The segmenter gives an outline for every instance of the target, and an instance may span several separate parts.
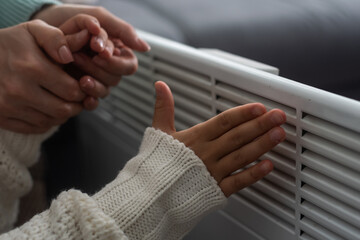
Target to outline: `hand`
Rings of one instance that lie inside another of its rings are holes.
[[[91,16],[83,14],[79,14],[69,19],[58,28],[66,35],[66,39],[72,53],[76,56],[77,52],[86,49],[93,54],[101,55],[106,58],[112,55],[114,51],[114,45],[110,40],[106,40],[109,46],[104,51],[103,44],[97,41],[100,37],[107,36],[105,31],[101,28],[97,19]],[[75,68],[71,64],[64,66],[65,71],[75,78],[80,78],[79,82],[81,90],[88,95],[83,102],[84,108],[88,110],[92,110],[96,108],[98,104],[98,98],[102,98],[108,95],[109,91],[108,87],[90,76],[83,76],[82,72]]]
[[[6,129],[16,132],[25,133],[41,133],[46,131],[52,126],[61,124],[71,117],[79,113],[83,109],[80,103],[86,95],[80,90],[78,82],[63,71],[59,65],[50,60],[38,46],[42,47],[52,59],[59,63],[64,64],[71,62],[73,60],[69,46],[62,32],[57,28],[50,26],[39,20],[35,20],[12,27],[0,30],[0,65],[2,66],[0,70],[0,127]]]
[[[262,178],[272,171],[274,165],[268,160],[264,160],[238,173],[232,174],[236,171],[245,167],[256,160],[262,155],[270,150],[285,139],[285,131],[279,126],[287,120],[284,112],[278,109],[267,112],[264,106],[258,103],[244,105],[230,109],[207,121],[183,131],[176,132],[174,125],[174,101],[170,90],[164,82],[157,82],[155,85],[157,95],[153,123],[153,127],[162,130],[182,142],[188,147],[193,150],[198,157],[203,161],[210,173],[218,183],[226,197],[254,183]]]
[[[102,7],[98,7],[78,5],[71,5],[66,4],[62,5],[56,5],[46,8],[38,13],[35,18],[41,19],[54,26],[58,27],[70,18],[80,13],[90,15],[96,18],[105,31],[96,38],[93,38],[92,41],[98,41],[106,53],[100,54],[92,58],[92,57],[83,52],[74,55],[76,66],[85,73],[97,79],[106,86],[114,86],[118,84],[122,75],[126,75],[134,73],[137,68],[137,60],[132,50],[143,51],[147,51],[150,49],[149,45],[138,37],[133,27],[124,21],[115,16]],[[108,54],[111,52],[111,48],[115,48],[113,54]]]

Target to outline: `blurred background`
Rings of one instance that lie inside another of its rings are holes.
[[[218,1],[202,0],[68,0],[66,2],[97,5],[102,6],[139,29],[198,48],[214,48],[271,65],[280,69],[280,76],[360,101],[360,0],[224,0]],[[136,151],[124,153],[138,144],[123,136],[111,125],[93,117],[88,112],[78,118],[70,120],[61,130],[44,145],[47,173],[48,200],[56,197],[60,191],[74,187],[92,194],[113,179],[124,164]],[[222,223],[221,229],[228,229],[227,224]]]
[[[220,1],[202,0],[99,0],[89,2],[103,6],[116,15],[132,24],[137,28],[199,48],[215,48],[265,63],[279,68],[281,76],[354,99],[360,100],[360,0],[301,0],[224,0]]]
[[[280,68],[280,75],[293,80],[360,101],[360,0],[354,0],[232,0],[213,1],[209,0],[67,0],[63,2],[99,5],[104,7],[137,28],[198,48],[214,48],[262,62]],[[45,155],[52,160],[47,163],[49,171],[47,178],[49,199],[56,197],[61,190],[74,187],[90,193],[97,191],[116,175],[117,169],[121,169],[123,163],[117,163],[115,170],[112,163],[106,167],[110,172],[100,173],[97,161],[93,167],[85,156],[88,152],[88,146],[83,144],[85,135],[91,131],[93,118],[87,117],[71,119],[65,126],[44,145]],[[107,131],[107,135],[99,130],[98,135],[91,136],[86,141],[92,141],[92,148],[97,149],[97,143],[104,138],[101,150],[95,151],[91,157],[95,159],[111,159],[124,153],[119,148],[117,133],[111,130]],[[126,140],[121,146],[135,145]],[[128,160],[131,155],[123,155],[123,161]],[[104,125],[96,128],[112,128]]]

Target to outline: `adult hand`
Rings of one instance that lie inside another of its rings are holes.
[[[70,48],[66,38],[61,30],[51,26],[40,20],[35,20],[18,25],[13,27],[0,30],[0,65],[2,66],[0,70],[0,127],[11,131],[23,133],[41,133],[46,131],[52,126],[61,124],[71,117],[79,113],[82,109],[81,101],[85,99],[85,94],[81,91],[78,81],[66,74],[60,66],[52,61],[44,53],[42,49],[56,62],[62,64],[66,64],[73,61]],[[71,36],[76,39],[76,34]]]
[[[69,44],[70,50],[75,56],[80,51],[85,49],[95,55],[100,55],[103,57],[107,58],[114,54],[114,45],[111,40],[107,39],[107,35],[104,29],[101,28],[97,19],[91,16],[83,14],[79,14],[65,21],[59,28],[66,36],[67,42]],[[83,72],[69,64],[69,65],[64,66],[65,71],[76,78],[80,78],[79,82],[81,90],[88,95],[83,102],[84,109],[91,110],[96,108],[98,104],[98,98],[103,98],[108,95],[109,91],[107,86],[98,81],[94,78],[87,75],[83,76]],[[106,41],[107,45],[106,50],[101,42],[99,43],[98,39],[102,38]]]
[[[262,155],[270,150],[285,139],[285,131],[279,126],[285,122],[286,118],[285,113],[278,109],[267,112],[264,106],[258,103],[241,106],[230,109],[205,122],[183,131],[176,132],[174,125],[174,104],[171,92],[167,85],[163,82],[157,82],[155,85],[157,96],[153,121],[153,127],[161,130],[171,135],[193,150],[198,157],[203,161],[210,173],[218,183],[226,197],[254,183],[262,178],[272,171],[273,167],[271,161],[265,160],[235,174],[234,172],[245,167],[256,160]]]
[[[133,27],[124,21],[118,18],[102,7],[64,4],[65,5],[55,5],[45,8],[33,17],[36,18],[41,19],[54,26],[58,27],[70,18],[80,13],[90,15],[98,19],[101,27],[106,31],[101,35],[91,41],[98,42],[107,53],[98,55],[94,57],[90,56],[83,52],[74,55],[76,66],[87,74],[97,79],[106,86],[114,86],[118,84],[122,75],[126,75],[134,73],[137,68],[137,60],[132,50],[142,51],[147,51],[150,49],[149,45],[138,37]],[[112,46],[114,49],[114,54],[109,54]],[[107,40],[110,39],[114,46],[113,46]]]

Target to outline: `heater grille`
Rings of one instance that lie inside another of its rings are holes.
[[[124,78],[119,86],[114,88],[110,96],[102,102],[97,114],[113,124],[123,124],[136,132],[139,140],[146,127],[151,125],[155,97],[153,83],[159,80],[165,81],[173,91],[175,102],[175,126],[179,131],[206,120],[231,107],[253,102],[262,102],[268,109],[279,108],[287,114],[287,122],[283,126],[287,134],[286,140],[270,152],[266,153],[261,159],[271,159],[275,167],[274,171],[265,178],[252,186],[241,191],[230,198],[228,206],[221,213],[228,217],[214,221],[227,221],[234,226],[253,235],[255,239],[360,239],[360,103],[271,74],[241,65],[180,44],[145,33],[140,31],[141,36],[152,45],[152,51],[145,54],[137,54],[139,61],[139,69],[135,75]]]

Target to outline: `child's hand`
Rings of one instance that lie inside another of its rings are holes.
[[[75,60],[75,65],[84,72],[94,77],[107,87],[110,86],[116,86],[121,79],[121,75],[126,75],[133,74],[137,68],[137,60],[131,49],[124,45],[120,39],[116,38],[109,39],[107,32],[103,28],[97,29],[90,22],[95,22],[99,27],[100,25],[96,18],[85,14],[78,14],[68,20],[59,27],[65,34],[75,34],[84,29],[88,29],[90,34],[92,35],[89,46],[92,52],[97,54],[90,54],[86,51],[78,51],[82,49],[78,47],[72,52],[76,51],[73,55]],[[92,27],[92,31],[90,31],[90,27]]]
[[[99,21],[94,17],[84,14],[79,14],[67,20],[59,27],[66,35],[70,49],[75,60],[74,62],[75,68],[73,66],[67,67],[67,71],[74,76],[80,77],[79,74],[87,76],[80,78],[80,85],[82,90],[89,95],[84,101],[84,107],[89,110],[95,109],[98,104],[97,98],[107,96],[109,92],[109,86],[114,86],[118,84],[122,75],[132,74],[137,69],[137,60],[133,52],[118,39],[109,39],[106,31],[100,27]]]
[[[112,56],[114,51],[114,45],[111,40],[109,40],[104,29],[102,29],[97,19],[91,16],[83,14],[79,14],[69,19],[58,28],[64,33],[71,52],[75,59],[75,64],[78,55],[87,53],[93,55],[98,55],[104,58],[108,58]],[[108,86],[103,84],[103,83],[92,76],[87,75],[83,76],[85,73],[71,65],[66,67],[66,71],[73,76],[80,78],[79,81],[80,86],[84,93],[88,95],[83,101],[84,108],[88,110],[92,110],[96,108],[98,104],[98,98],[102,98],[107,96],[109,92]],[[93,71],[102,71],[99,67],[95,67]]]
[[[115,16],[105,9],[97,6],[92,6],[69,4],[64,4],[62,5],[54,5],[46,8],[38,12],[34,18],[39,18],[52,25],[58,27],[73,16],[80,14],[90,15],[96,18],[107,34],[108,38],[114,43],[114,53],[110,56],[106,57],[107,51],[105,46],[104,54],[97,55],[94,57],[90,57],[82,52],[78,54],[74,54],[75,63],[77,67],[87,74],[95,78],[107,87],[117,85],[121,79],[122,75],[128,75],[134,73],[136,70],[138,65],[136,57],[132,50],[144,52],[150,50],[150,46],[146,42],[139,38],[135,30],[130,24]],[[103,39],[105,44],[106,45],[105,39]]]
[[[245,167],[256,160],[262,155],[270,150],[285,139],[285,133],[283,129],[278,126],[285,123],[286,117],[284,112],[280,110],[272,110],[268,112],[262,104],[256,103],[237,107],[230,109],[207,121],[183,131],[176,132],[174,125],[174,104],[171,92],[167,85],[163,82],[157,82],[155,85],[157,96],[153,121],[153,127],[161,130],[171,135],[193,150],[204,163],[211,174],[218,183],[223,192],[227,197],[236,192],[254,183],[262,178],[270,172],[273,168],[271,161],[265,160],[247,169],[235,174],[234,172]]]

